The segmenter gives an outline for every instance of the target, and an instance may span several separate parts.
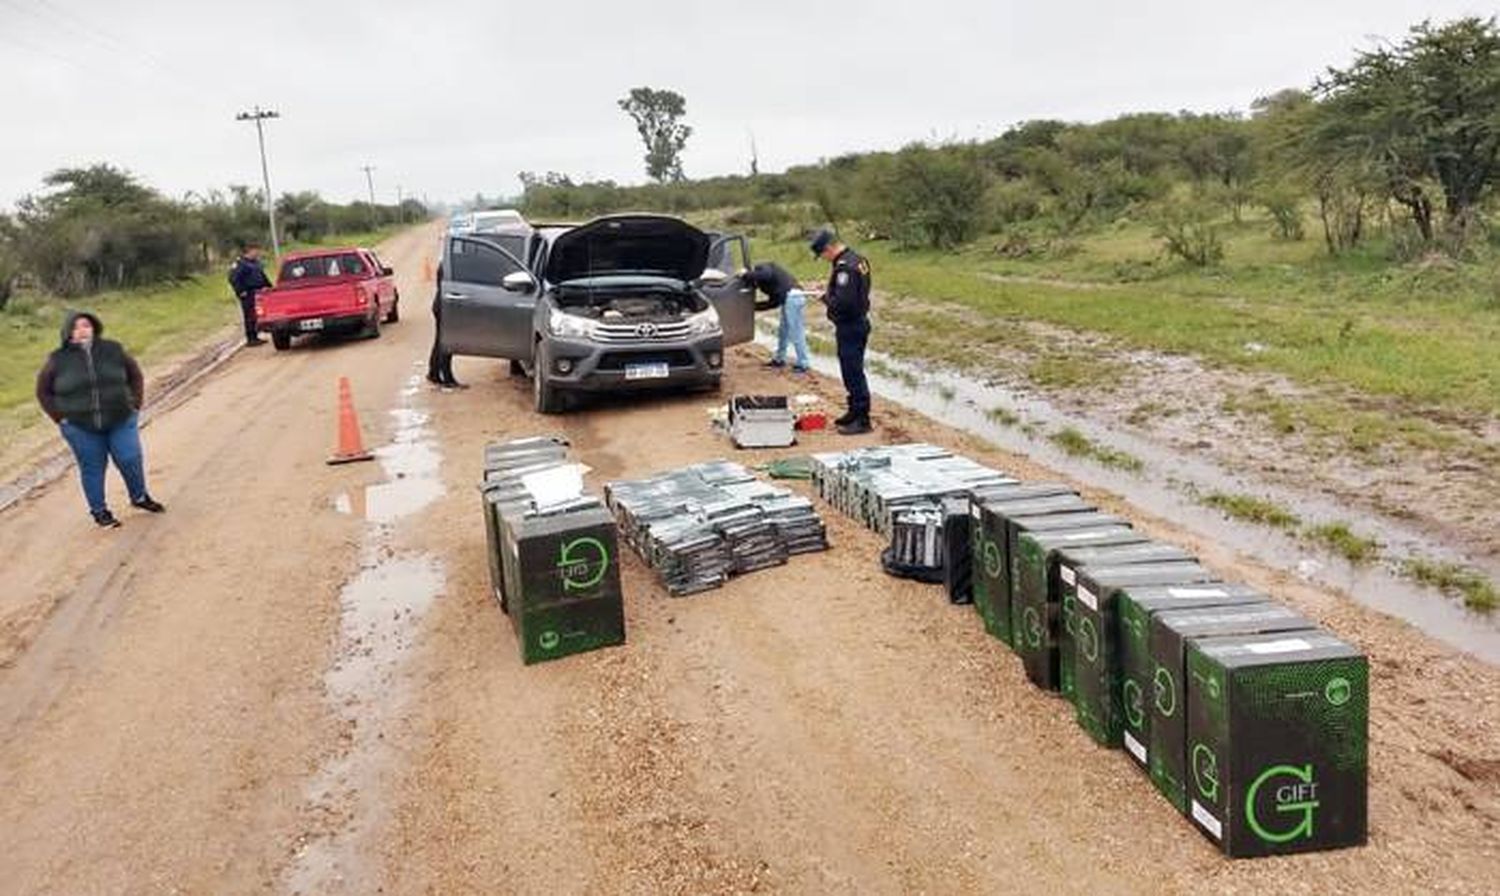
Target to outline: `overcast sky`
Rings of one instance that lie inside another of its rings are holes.
[[[1441,0],[1145,0],[1129,4],[1110,0],[782,2],[600,2],[596,0],[429,2],[270,0],[232,5],[211,0],[0,0],[0,207],[37,188],[44,173],[59,167],[109,160],[173,195],[237,183],[260,184],[253,128],[233,116],[259,102],[282,113],[266,130],[274,191],[311,189],[339,201],[365,195],[364,164],[371,164],[380,200],[392,201],[397,187],[438,200],[518,191],[517,172],[530,169],[638,183],[642,178],[641,149],[631,124],[614,102],[634,86],[670,87],[686,95],[693,133],[684,159],[689,176],[745,171],[753,132],[763,172],[863,148],[894,148],[912,140],[987,137],[1030,117],[1095,120],[1128,111],[1245,109],[1253,99],[1281,88],[1305,86],[1327,65],[1347,63],[1355,49],[1400,36],[1419,19],[1493,13],[1493,7]]]

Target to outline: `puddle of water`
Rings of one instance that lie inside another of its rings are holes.
[[[341,626],[338,659],[325,675],[327,695],[346,734],[340,754],[324,762],[306,786],[304,797],[311,814],[329,827],[307,836],[296,853],[287,878],[288,889],[293,893],[374,892],[379,863],[367,860],[365,852],[384,816],[384,799],[396,762],[392,723],[399,721],[410,691],[400,673],[414,646],[423,615],[444,588],[444,573],[436,561],[424,555],[379,559],[383,549],[369,548],[360,573],[344,587],[341,597]]]
[[[402,672],[414,649],[424,616],[445,586],[442,566],[430,556],[400,552],[394,523],[425,508],[444,494],[440,473],[441,459],[425,413],[411,406],[421,391],[411,380],[400,393],[401,406],[391,412],[396,425],[391,443],[375,452],[387,481],[332,497],[333,510],[365,518],[358,573],[344,586],[340,598],[340,629],[335,661],[323,676],[327,698],[344,731],[337,753],[322,763],[307,784],[304,798],[308,813],[318,825],[301,839],[287,874],[286,887],[295,893],[375,892],[380,861],[369,852],[387,812],[386,796],[398,767],[393,727],[401,720],[410,690]]]
[[[1146,511],[1175,521],[1271,566],[1294,571],[1300,578],[1345,592],[1362,604],[1404,619],[1430,635],[1491,663],[1500,663],[1500,620],[1473,613],[1439,592],[1408,581],[1383,565],[1358,566],[1268,527],[1233,521],[1193,499],[1192,494],[1216,491],[1255,494],[1289,508],[1310,524],[1347,520],[1355,531],[1379,541],[1388,559],[1416,556],[1474,564],[1496,578],[1500,570],[1473,563],[1433,537],[1388,519],[1362,513],[1319,496],[1262,482],[1247,474],[1229,471],[1203,458],[1185,454],[1061,411],[1042,399],[964,377],[937,366],[917,365],[871,351],[869,357],[897,375],[867,370],[873,393],[1058,470],[1083,471],[1089,484],[1105,488]],[[1131,454],[1146,463],[1143,473],[1132,474],[1069,455],[1045,438],[1028,435],[1020,426],[1005,426],[988,414],[998,406],[1047,431],[1070,426],[1096,442]],[[838,378],[837,359],[814,353],[812,365],[818,372]],[[774,348],[774,335],[758,332],[756,342]]]

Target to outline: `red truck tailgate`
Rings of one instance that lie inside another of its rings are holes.
[[[260,318],[268,320],[344,316],[361,313],[368,303],[358,281],[353,279],[283,286],[261,293],[259,304]]]

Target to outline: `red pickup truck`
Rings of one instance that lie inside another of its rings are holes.
[[[288,350],[295,335],[310,333],[357,333],[369,338],[379,338],[381,322],[393,323],[399,320],[399,294],[396,288],[392,269],[384,265],[372,250],[361,248],[341,248],[294,252],[284,257],[275,287],[257,294],[258,330],[269,333],[276,350]]]

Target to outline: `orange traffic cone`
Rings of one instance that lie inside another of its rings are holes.
[[[352,393],[348,377],[341,376],[338,381],[338,445],[335,453],[327,459],[327,464],[339,464],[373,459],[373,455],[364,448],[359,424],[352,400]]]

